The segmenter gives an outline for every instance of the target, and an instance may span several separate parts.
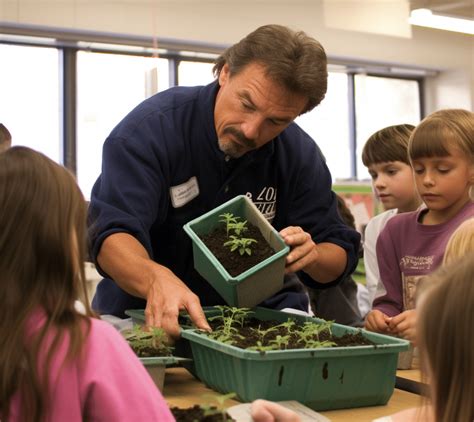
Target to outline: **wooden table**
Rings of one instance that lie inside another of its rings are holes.
[[[214,391],[208,388],[192,376],[188,371],[183,368],[168,368],[166,372],[164,394],[166,400],[170,405],[185,408],[197,404],[209,402],[205,395],[217,395]],[[361,422],[369,422],[376,418],[392,414],[404,409],[420,406],[420,396],[401,390],[395,389],[394,393],[389,401],[387,405],[359,408],[325,411],[318,412],[330,419],[333,422],[344,422],[348,421]],[[225,406],[231,406],[239,402],[232,400],[228,400]]]

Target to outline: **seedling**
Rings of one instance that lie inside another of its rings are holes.
[[[123,331],[122,333],[125,338],[138,357],[148,357],[171,356],[173,348],[168,344],[169,339],[165,331],[161,328],[154,327],[146,330],[139,325],[135,325],[132,329]]]
[[[245,254],[250,255],[252,254],[252,250],[251,246],[253,243],[257,243],[257,240],[250,238],[246,238],[242,237],[243,233],[248,230],[247,225],[247,220],[239,221],[241,217],[235,216],[231,213],[226,213],[219,215],[219,222],[226,223],[226,228],[227,238],[231,238],[222,245],[229,247],[231,252],[238,251],[241,256]],[[232,232],[235,234],[230,234]]]
[[[245,319],[251,312],[249,308],[242,308],[222,306],[216,306],[221,312],[222,314],[207,318],[210,321],[222,320],[222,324],[218,330],[214,330],[208,334],[208,336],[218,341],[229,344],[233,343],[232,339],[243,337],[238,334],[238,330],[235,325],[242,327]]]
[[[231,235],[230,240],[224,243],[224,246],[226,246],[230,247],[230,251],[232,252],[236,250],[242,255],[246,254],[250,256],[252,254],[252,250],[250,246],[252,243],[256,243],[258,242],[254,239],[250,238],[238,238],[237,236]]]
[[[226,224],[227,237],[229,237],[229,233],[232,228],[232,225],[236,223],[239,218],[240,217],[236,217],[231,213],[225,213],[218,216],[222,218],[218,221],[221,222],[222,222]]]
[[[230,229],[238,236],[242,235],[242,234],[249,229],[246,227],[247,223],[247,220],[243,220],[245,221],[232,223],[230,225]]]
[[[203,398],[208,397],[212,402],[200,405],[201,409],[203,409],[205,417],[210,416],[216,415],[220,415],[223,422],[231,421],[234,419],[228,418],[225,403],[226,401],[235,397],[236,393],[232,392],[224,395],[204,395]]]

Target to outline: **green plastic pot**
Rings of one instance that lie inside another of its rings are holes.
[[[196,375],[209,387],[222,393],[235,392],[240,400],[247,402],[260,398],[276,401],[296,400],[315,410],[324,410],[370,406],[386,404],[394,391],[398,353],[407,350],[409,346],[408,341],[361,330],[365,336],[377,345],[272,351],[264,352],[245,350],[216,341],[205,336],[192,329],[182,331],[182,337],[190,341]],[[255,308],[253,317],[263,320],[273,320],[284,322],[291,318],[301,321],[322,321],[316,318],[305,317],[262,308]],[[358,329],[334,323],[331,330],[337,337],[349,332],[356,333]]]
[[[289,247],[284,242],[281,237],[247,196],[240,195],[206,213],[184,225],[184,229],[191,239],[193,248],[194,267],[204,279],[212,285],[223,298],[228,305],[240,307],[253,307],[272,296],[283,287],[283,283],[285,264],[285,258],[289,251]],[[231,213],[248,221],[259,228],[264,238],[276,252],[270,257],[237,276],[232,277],[202,241],[199,236],[212,232],[217,226],[221,224],[219,214]]]

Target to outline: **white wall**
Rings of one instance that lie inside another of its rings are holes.
[[[77,0],[0,0],[0,20],[41,25],[181,39],[227,45],[235,42],[260,25],[270,23],[279,23],[303,30],[320,41],[330,56],[387,62],[403,65],[425,67],[440,70],[440,74],[430,79],[426,88],[427,112],[444,107],[460,107],[472,110],[474,105],[474,37],[456,33],[408,26],[403,16],[408,7],[406,0],[238,0]],[[388,33],[400,32],[400,36],[382,35],[385,26]]]

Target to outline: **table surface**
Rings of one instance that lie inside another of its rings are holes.
[[[165,378],[164,396],[169,405],[185,408],[208,401],[207,397],[218,394],[204,385],[183,368],[167,368]],[[395,389],[393,394],[387,405],[348,409],[325,411],[318,412],[330,419],[333,422],[341,422],[351,420],[359,422],[371,421],[376,418],[389,415],[397,412],[401,410],[419,406],[420,404],[420,396],[401,390]],[[397,372],[397,376],[405,377],[416,380],[417,375],[419,380],[419,370],[405,370]],[[228,400],[225,405],[230,406],[240,403],[234,400]]]

